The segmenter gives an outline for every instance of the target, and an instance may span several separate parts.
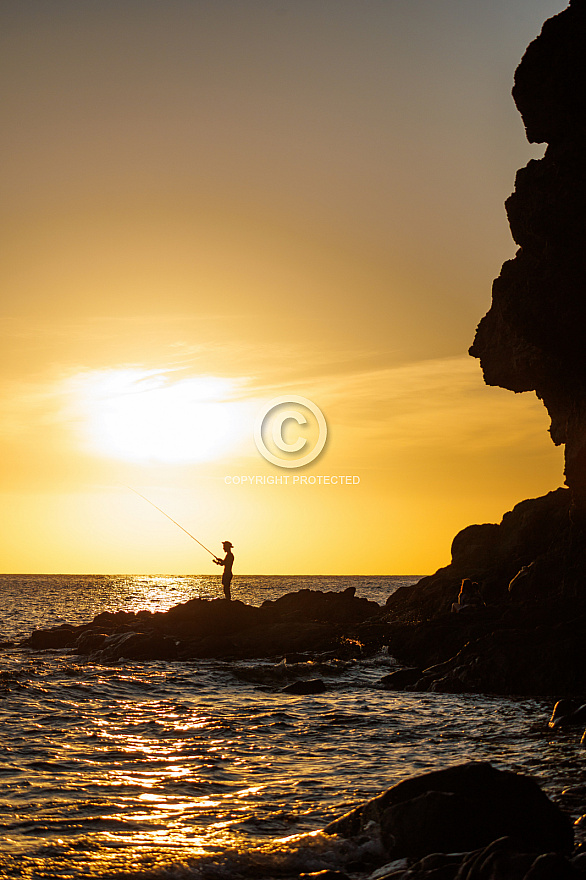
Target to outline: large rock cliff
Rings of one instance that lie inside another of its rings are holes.
[[[550,432],[555,445],[565,444],[566,482],[572,493],[574,521],[586,522],[586,172],[586,0],[572,0],[567,10],[545,22],[540,36],[530,44],[516,72],[513,97],[523,119],[529,142],[549,144],[542,159],[532,161],[517,173],[515,190],[505,204],[512,234],[519,248],[514,259],[506,262],[493,285],[492,306],[479,325],[470,354],[480,359],[486,383],[516,391],[535,391],[546,407],[551,418]]]
[[[586,380],[586,0],[571,0],[569,8],[544,23],[540,36],[530,44],[516,72],[513,97],[523,119],[529,142],[548,144],[543,159],[531,161],[517,173],[515,191],[505,203],[511,230],[519,249],[494,282],[491,308],[479,324],[470,354],[480,360],[486,383],[519,392],[534,390],[549,412],[551,437],[556,445],[565,444],[565,473],[567,488],[519,504],[498,524],[471,525],[454,538],[451,564],[408,590],[397,591],[386,604],[391,654],[414,668],[389,677],[386,687],[425,690],[584,694],[586,655]],[[485,604],[462,615],[449,613],[462,577],[480,581]]]

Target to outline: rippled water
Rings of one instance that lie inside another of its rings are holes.
[[[487,759],[500,766],[533,773],[553,792],[574,781],[585,757],[576,740],[543,735],[549,705],[535,700],[507,700],[489,697],[391,693],[378,689],[378,680],[393,667],[388,653],[364,661],[285,664],[263,661],[128,662],[107,666],[85,662],[63,651],[36,653],[10,648],[0,654],[0,823],[4,840],[0,862],[0,876],[36,878],[118,877],[205,878],[294,876],[299,872],[346,865],[349,858],[368,859],[377,843],[365,840],[362,852],[348,852],[351,845],[316,833],[329,820],[411,773],[471,759]],[[86,620],[103,610],[120,608],[160,610],[194,595],[217,595],[217,578],[80,578],[0,577],[4,606],[2,638],[28,635],[32,626]],[[313,578],[243,578],[234,583],[242,598],[257,603],[296,588],[340,589],[356,584],[358,593],[382,602],[393,589],[410,579]],[[281,694],[279,689],[289,682],[304,677],[325,679],[329,691],[312,697]]]

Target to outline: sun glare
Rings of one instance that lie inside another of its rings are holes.
[[[210,376],[170,379],[167,371],[129,368],[83,374],[75,380],[75,396],[83,414],[84,432],[91,447],[98,452],[114,457],[139,462],[183,463],[202,461],[220,457],[236,445],[245,432],[247,423],[243,403],[232,399],[238,383],[234,380]]]

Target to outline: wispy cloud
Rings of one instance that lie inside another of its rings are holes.
[[[279,381],[265,364],[261,375],[215,379],[219,398],[242,406],[241,411],[248,424],[254,409],[262,401],[291,392],[309,397],[322,408],[329,423],[350,442],[371,439],[392,443],[394,449],[453,449],[468,453],[494,448],[543,446],[543,438],[548,426],[547,413],[533,394],[520,395],[484,385],[478,363],[466,356],[423,361],[379,370],[342,370],[342,365],[325,361],[320,375],[292,377]],[[192,363],[171,362],[157,368],[125,364],[106,370],[76,370],[56,374],[43,382],[5,382],[0,395],[1,418],[0,435],[7,437],[31,434],[46,426],[78,426],[91,409],[93,423],[110,392],[118,401],[152,392],[156,397],[164,388],[184,391],[205,377],[210,389],[210,376],[195,370]],[[128,380],[122,388],[121,377]],[[108,377],[115,383],[110,389]]]
[[[528,448],[534,445],[543,446],[543,437],[548,427],[548,416],[543,406],[533,394],[518,394],[485,385],[477,361],[465,356],[422,361],[381,370],[362,371],[318,378],[312,382],[312,392],[333,421],[365,436],[387,438],[395,447],[427,448],[440,446],[467,451],[509,447],[520,444]]]

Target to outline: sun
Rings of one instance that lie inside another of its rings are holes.
[[[177,378],[169,371],[133,367],[84,373],[75,380],[77,402],[83,413],[83,432],[92,450],[111,457],[137,462],[184,463],[203,461],[221,457],[241,440],[247,428],[245,404],[233,398],[238,384],[236,380],[210,376]]]

